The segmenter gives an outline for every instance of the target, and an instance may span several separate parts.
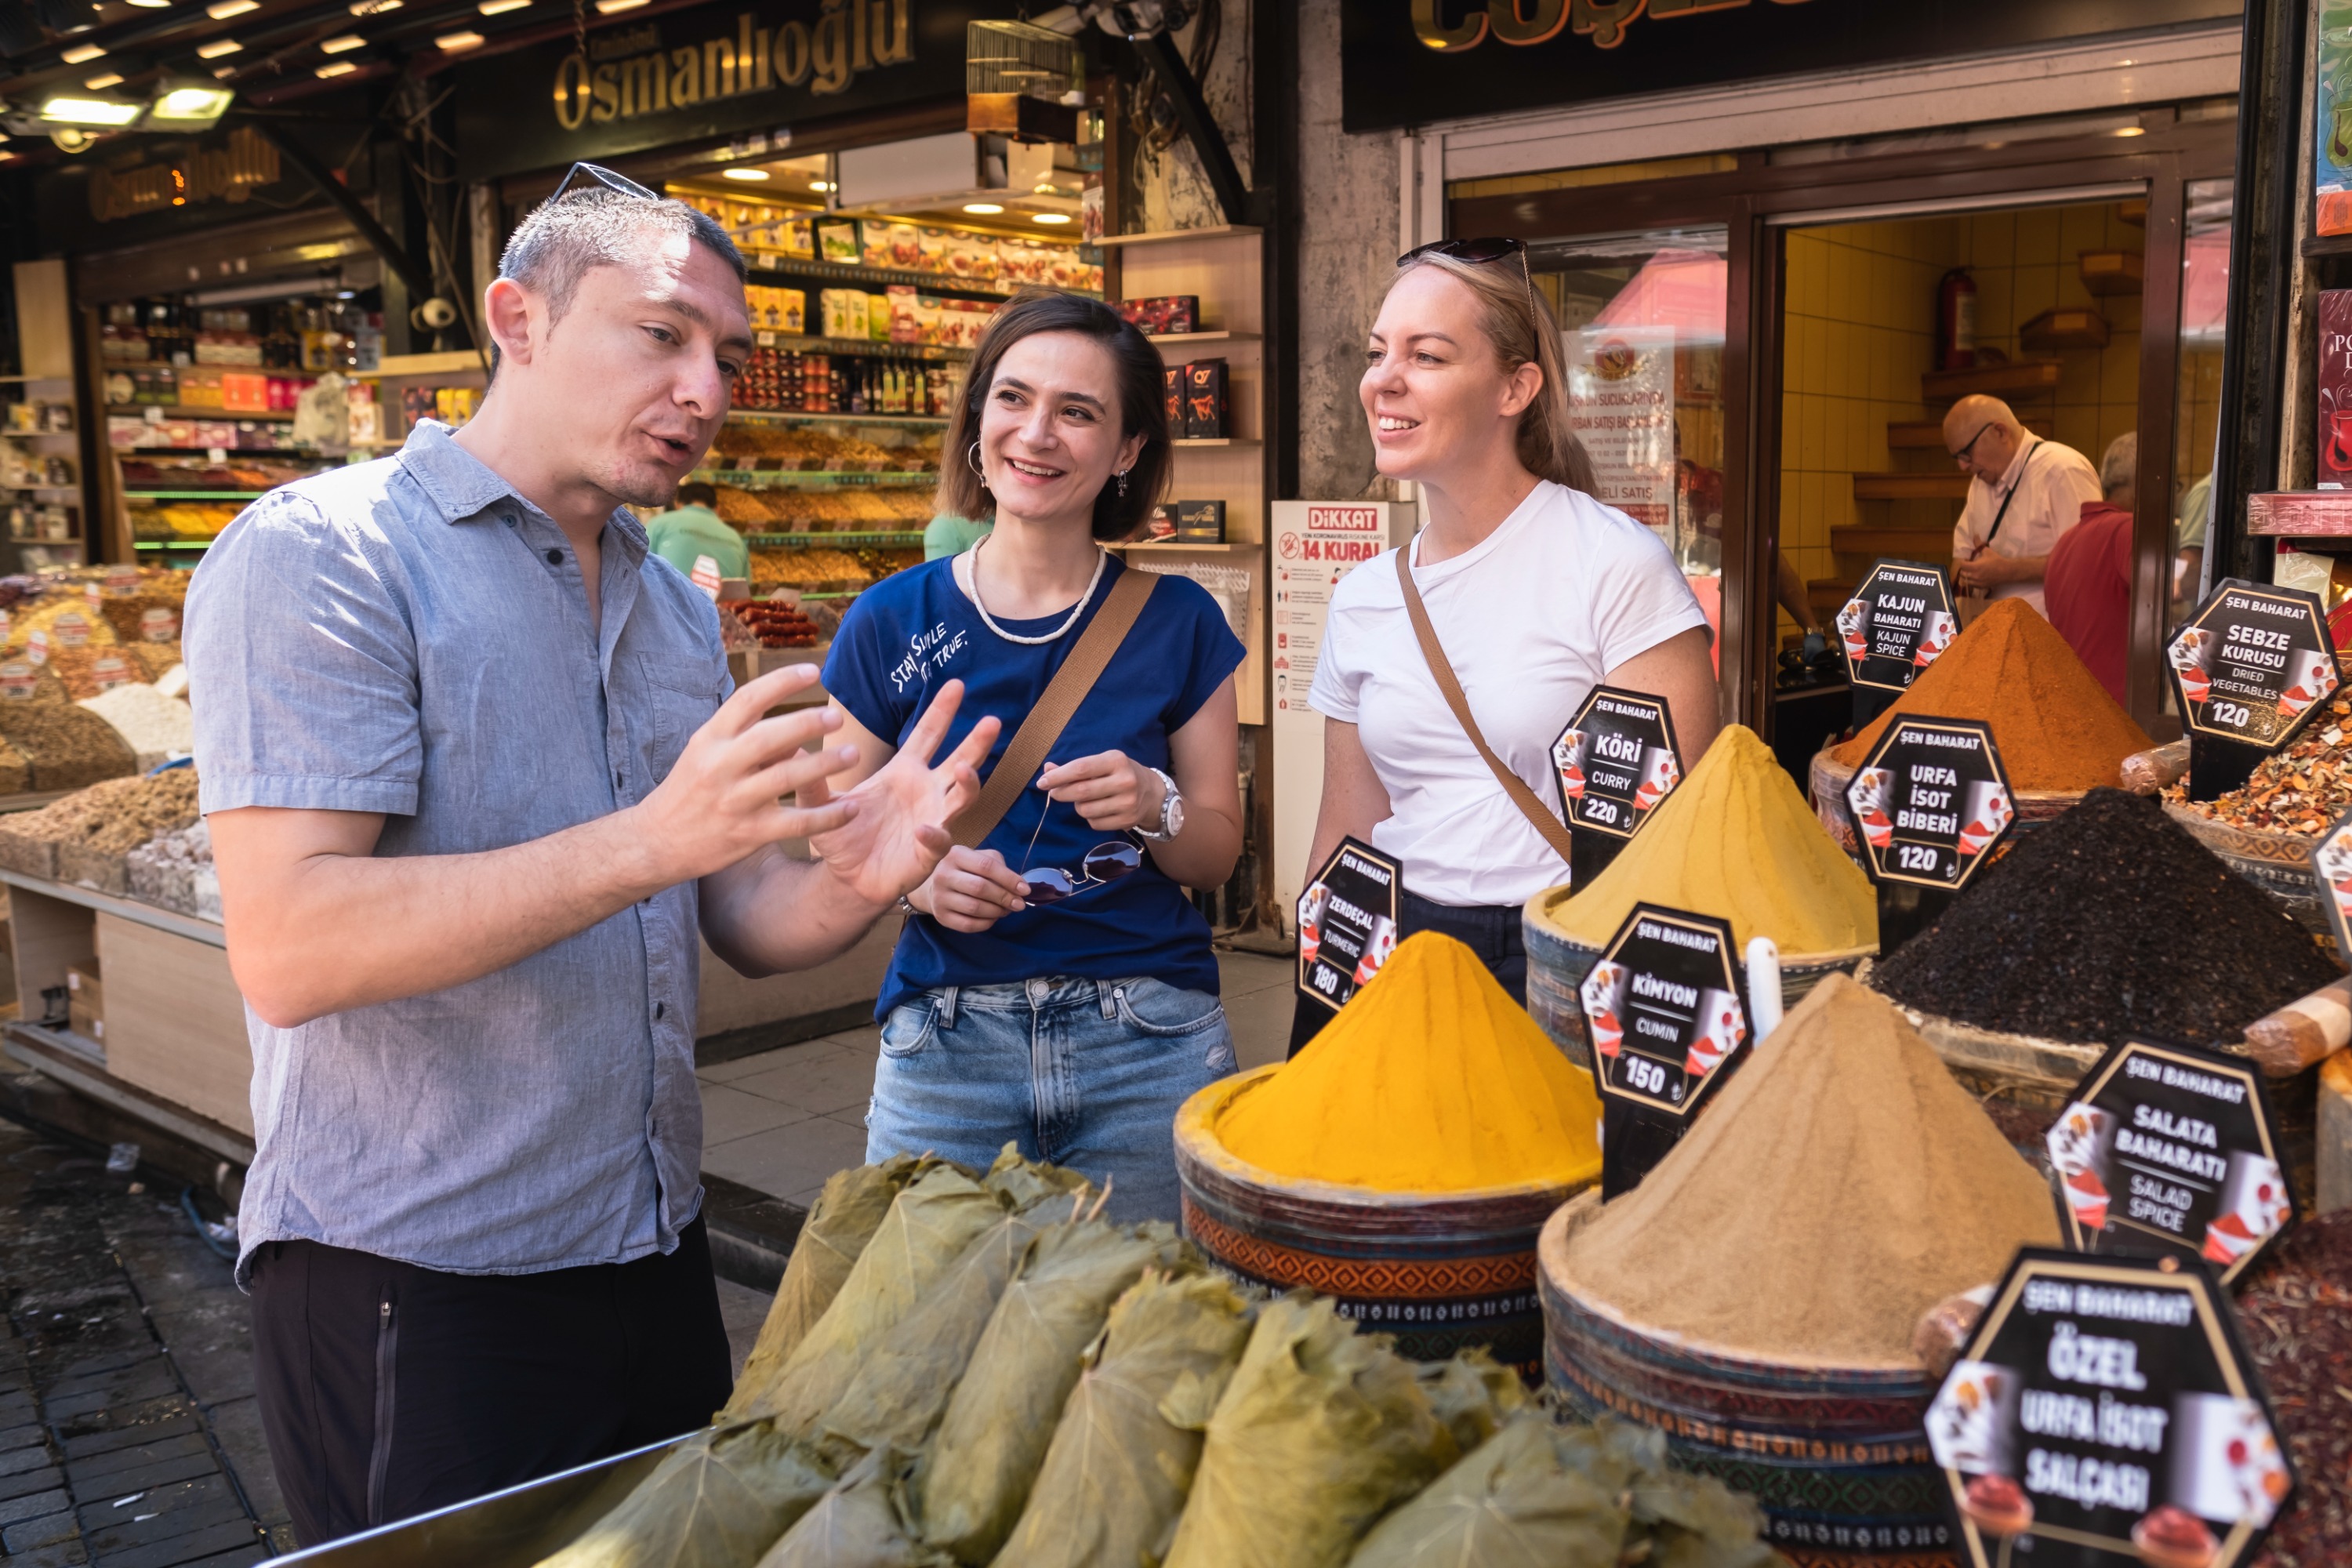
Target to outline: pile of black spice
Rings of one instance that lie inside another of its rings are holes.
[[[1930,927],[1875,968],[1873,987],[1913,1007],[1989,1029],[2083,1043],[2110,1044],[2132,1035],[2200,1046],[2237,1040],[2246,1025],[2334,980],[2341,971],[2287,915],[2165,816],[2158,802],[2102,787],[2051,823],[2021,837]]]
[[[2252,1568],[2339,1568],[2352,1559],[2352,1209],[2303,1220],[2250,1281],[2236,1303],[2246,1347],[2258,1365],[2298,1476],[2298,1489]]]

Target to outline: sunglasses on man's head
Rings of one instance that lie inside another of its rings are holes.
[[[1398,257],[1397,267],[1401,269],[1425,257],[1438,256],[1473,265],[1492,265],[1515,256],[1518,258],[1531,307],[1535,299],[1526,242],[1507,236],[1490,237],[1440,240],[1418,247]]]
[[[609,169],[592,163],[580,162],[573,164],[550,200],[558,201],[579,192],[601,189],[621,195],[656,201],[663,199],[657,193]]]

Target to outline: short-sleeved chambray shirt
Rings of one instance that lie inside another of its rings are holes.
[[[635,519],[617,510],[601,536],[601,627],[590,618],[573,547],[554,522],[429,422],[395,456],[292,483],[257,501],[223,533],[194,577],[184,617],[204,810],[271,806],[385,814],[379,857],[483,852],[542,837],[632,805],[654,788],[730,688],[710,602],[648,547]],[[700,1108],[692,1057],[698,962],[697,891],[691,883],[668,889],[506,969],[463,985],[279,1029],[248,1012],[257,1152],[242,1197],[240,1278],[263,1242],[302,1237],[460,1274],[532,1273],[669,1251],[699,1209]]]

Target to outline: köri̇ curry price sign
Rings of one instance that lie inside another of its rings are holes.
[[[2231,578],[2223,580],[2167,647],[2167,662],[2183,719],[2191,737],[2190,799],[2210,800],[2242,784],[2262,756],[2284,745],[2309,713],[2340,684],[2334,646],[2322,605],[2315,594]]]
[[[1680,1135],[1748,1037],[1748,1016],[1740,990],[1734,936],[1727,920],[1638,902],[1579,988],[1592,1049],[1592,1068],[1604,1108],[1604,1196],[1632,1189]]]
[[[1663,699],[1602,685],[1594,689],[1553,745],[1553,759],[1572,837],[1571,885],[1580,887],[1602,869],[1680,782],[1683,770],[1670,713]]]
[[[2020,1253],[1927,1412],[1927,1433],[1973,1567],[2151,1564],[2231,1568],[2252,1559],[2264,1533],[2295,1483],[2264,1393],[2240,1341],[2223,1287],[2199,1265],[2172,1259],[2098,1258],[2028,1247]]]
[[[1980,721],[1906,716],[1890,724],[1850,782],[1846,793],[1866,869],[1879,890],[1882,956],[1937,916],[1946,903],[1977,871],[2014,820],[2014,798],[1989,724]]]
[[[2294,1204],[2282,1164],[2277,1128],[2260,1074],[2249,1060],[2188,1047],[2129,1041],[2112,1048],[2085,1079],[2045,1136],[2051,1163],[2061,1183],[2061,1221],[2069,1246],[2077,1251],[2181,1254],[2204,1258],[2231,1285],[2294,1219]]]

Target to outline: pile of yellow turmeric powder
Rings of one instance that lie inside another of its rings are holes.
[[[1769,936],[1785,955],[1811,955],[1876,943],[1876,900],[1866,877],[1829,837],[1770,750],[1751,730],[1735,724],[1723,729],[1698,763],[1613,861],[1584,888],[1539,894],[1529,905],[1529,917],[1584,948],[1604,949],[1638,900],[1728,918],[1742,952],[1754,935]]]
[[[1214,1125],[1217,1138],[1233,1155],[1275,1174],[1390,1192],[1458,1192],[1536,1183],[1581,1187],[1600,1176],[1599,1103],[1588,1074],[1576,1068],[1462,942],[1439,933],[1423,931],[1400,943],[1376,975],[1297,1058],[1228,1102]]]

